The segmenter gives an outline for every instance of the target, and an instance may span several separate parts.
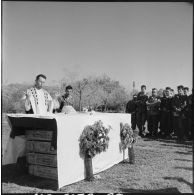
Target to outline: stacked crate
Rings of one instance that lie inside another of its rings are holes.
[[[56,150],[52,151],[51,150],[51,143],[52,139],[53,131],[39,130],[26,130],[27,146],[27,160],[29,167],[29,174],[46,178],[54,179],[57,180],[57,155]]]

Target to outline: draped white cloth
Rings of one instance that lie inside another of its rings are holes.
[[[112,128],[108,135],[110,137],[109,146],[106,152],[102,152],[102,153],[95,156],[92,161],[93,165],[93,170],[94,174],[103,171],[116,164],[123,160],[123,154],[119,152],[120,132],[120,122],[131,124],[131,118],[130,114],[112,113],[95,113],[91,115],[88,113],[76,113],[74,114],[59,114],[43,116],[35,115],[25,115],[27,114],[20,115],[14,114],[9,116],[16,117],[30,117],[47,118],[56,119],[57,123],[57,154],[58,176],[58,182],[59,188],[64,186],[78,181],[84,179],[84,160],[80,157],[79,152],[79,138],[85,126],[94,124],[95,121],[101,120],[104,126],[108,127],[110,125]],[[6,156],[9,156],[8,152]],[[125,158],[128,156],[125,154]]]

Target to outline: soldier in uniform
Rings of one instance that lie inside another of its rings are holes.
[[[155,88],[153,88],[152,91],[152,97],[151,95],[146,103],[147,107],[147,118],[148,126],[149,136],[156,137],[157,137],[158,131],[159,116],[160,110],[160,97],[158,97],[157,89]]]
[[[194,112],[193,108],[194,110],[194,97],[193,93],[189,95],[187,99],[187,103],[186,114],[188,119],[187,123],[188,122],[189,135],[189,139],[192,140],[193,140],[194,134],[194,123],[193,121],[194,117],[193,112],[194,114],[193,110]]]
[[[184,123],[185,137],[187,137],[185,138],[190,137],[190,133],[188,123],[189,117],[188,119],[188,115],[187,106],[186,109],[184,111]],[[188,87],[184,87],[184,95],[186,103],[188,100],[189,92],[189,88]]]
[[[141,92],[138,93],[137,97],[136,106],[137,104],[136,109],[136,123],[138,127],[139,131],[139,135],[141,136],[144,136],[145,126],[144,126],[147,119],[147,115],[146,102],[148,100],[148,96],[146,94],[146,87],[147,86],[143,85],[141,87]]]
[[[172,134],[172,135],[176,135],[176,134],[173,123],[174,119],[173,118],[173,114],[171,114],[171,128],[173,133]],[[175,92],[174,89],[171,89],[171,93],[170,94],[172,98],[175,96]]]
[[[178,93],[173,98],[172,102],[173,118],[173,124],[174,130],[175,130],[177,135],[178,141],[183,141],[184,139],[185,132],[184,131],[184,111],[186,107],[186,98],[184,97],[183,88],[185,88],[181,85],[177,87]]]
[[[161,98],[160,111],[161,111],[160,124],[160,128],[161,134],[165,137],[170,137],[172,129],[172,119],[171,121],[172,117],[171,116],[172,112],[171,114],[172,107],[171,103],[172,99],[171,94],[171,89],[170,87],[166,87],[165,94],[165,96]]]
[[[136,103],[137,95],[133,95],[133,99],[128,102],[126,106],[126,113],[130,113],[131,115],[131,127],[134,131],[136,128]]]

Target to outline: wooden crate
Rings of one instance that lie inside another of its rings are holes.
[[[27,140],[40,140],[51,141],[52,139],[53,131],[37,130],[26,130],[26,136]]]
[[[29,174],[45,178],[48,178],[56,180],[58,179],[57,172],[57,168],[48,167],[39,165],[29,165]]]
[[[27,161],[29,164],[44,165],[44,166],[57,167],[57,155],[46,154],[32,153],[28,153],[27,156]]]
[[[51,142],[41,141],[27,141],[27,142],[26,146],[27,152],[31,152],[44,153],[51,154],[55,154],[57,153],[56,150],[52,151],[50,150],[51,146]]]

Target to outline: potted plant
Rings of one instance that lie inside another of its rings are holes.
[[[85,127],[79,139],[80,153],[80,155],[83,159],[84,157],[85,173],[85,178],[87,181],[91,181],[94,179],[93,174],[92,158],[97,154],[107,150],[106,149],[108,148],[109,140],[108,134],[111,127],[109,126],[108,128],[104,127],[103,123],[100,119],[99,121],[96,121],[93,125],[89,125]]]

